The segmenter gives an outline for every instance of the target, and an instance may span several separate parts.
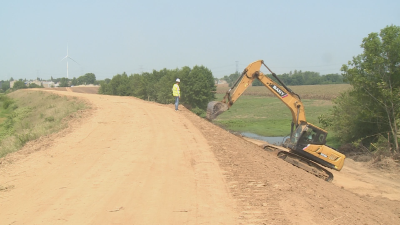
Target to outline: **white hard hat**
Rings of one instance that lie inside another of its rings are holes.
[[[177,77],[176,82],[180,82],[180,79],[178,78]]]

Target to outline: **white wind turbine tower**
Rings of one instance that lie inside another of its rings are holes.
[[[64,60],[65,59],[67,59],[67,79],[69,79],[68,74],[68,59],[72,60],[73,61],[79,65],[81,64],[78,63],[70,57],[69,58],[68,51],[68,45],[67,47],[67,54],[60,62]]]

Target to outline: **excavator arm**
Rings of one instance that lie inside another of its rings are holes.
[[[230,108],[238,99],[244,92],[252,83],[256,78],[277,97],[290,109],[292,116],[292,127],[291,132],[293,132],[294,126],[298,126],[301,122],[306,122],[304,107],[301,101],[299,96],[296,94],[282,82],[279,79],[264,63],[263,60],[258,60],[248,65],[233,86],[229,89],[221,102],[215,101],[209,103],[207,109],[207,118],[211,120],[215,119],[219,115]],[[280,84],[279,84],[267,76],[266,76],[259,70],[263,64],[272,74],[276,78]]]

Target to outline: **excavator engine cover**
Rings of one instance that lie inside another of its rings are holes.
[[[224,112],[229,109],[228,105],[222,102],[216,101],[212,101],[208,103],[207,108],[207,116],[206,114],[207,119],[211,121],[217,117],[220,114]]]

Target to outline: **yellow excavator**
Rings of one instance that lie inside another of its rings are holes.
[[[208,103],[207,110],[207,118],[211,121],[219,115],[229,109],[252,83],[256,78],[287,106],[290,110],[292,114],[291,132],[290,137],[283,143],[283,147],[268,144],[263,146],[264,149],[277,152],[278,157],[312,174],[329,182],[333,180],[333,174],[328,170],[325,167],[340,171],[344,165],[345,155],[326,145],[327,131],[324,130],[306,121],[304,106],[301,101],[300,96],[295,93],[289,88],[264,64],[263,60],[258,60],[248,65],[233,86],[227,92],[222,101],[213,101]],[[270,71],[272,75],[279,83],[279,84],[261,72],[259,68],[263,65]]]

